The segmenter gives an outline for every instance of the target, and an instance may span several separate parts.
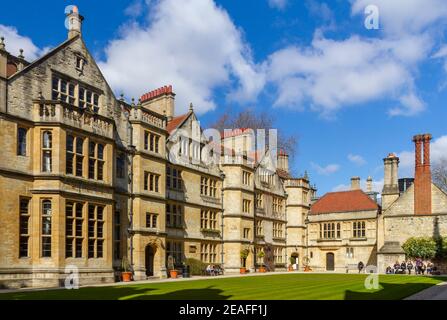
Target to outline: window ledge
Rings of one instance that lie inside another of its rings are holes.
[[[351,241],[366,241],[369,239],[365,237],[353,237],[348,239]]]
[[[316,242],[340,242],[343,240],[341,239],[325,239],[321,238],[316,240],[318,241]]]
[[[220,230],[212,229],[201,229],[200,231],[203,233],[207,233],[220,234],[221,232]]]

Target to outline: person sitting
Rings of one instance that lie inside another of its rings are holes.
[[[209,275],[213,275],[213,266],[211,265],[207,265],[206,270],[206,274]]]
[[[386,274],[392,274],[393,272],[392,268],[389,266],[386,268]]]
[[[406,273],[405,269],[406,271],[406,264],[404,260],[401,264],[400,268],[403,275],[404,274]]]
[[[413,265],[411,261],[410,260],[407,264],[407,268],[410,275],[413,268]]]
[[[396,263],[394,265],[394,273],[397,274],[399,273],[400,269],[400,265],[396,260]]]

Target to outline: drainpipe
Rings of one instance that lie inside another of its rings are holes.
[[[134,252],[133,239],[134,234],[133,225],[133,204],[134,200],[133,185],[133,162],[136,148],[133,144],[133,128],[130,122],[131,113],[129,115],[128,129],[129,135],[129,143],[128,147],[129,157],[129,172],[130,194],[129,219],[129,226],[128,231],[130,239],[130,264],[132,272],[134,273],[134,261],[133,250]],[[135,110],[131,110],[131,112],[133,111]]]
[[[224,269],[224,188],[223,184],[224,184],[225,175],[223,171],[221,171],[220,176],[222,180],[221,185],[221,267],[223,271]]]

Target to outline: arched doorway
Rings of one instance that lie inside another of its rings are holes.
[[[155,252],[154,248],[150,245],[147,245],[145,251],[145,260],[146,276],[153,276],[154,274],[154,256]]]
[[[326,270],[329,271],[334,271],[335,268],[334,253],[330,252],[326,254]]]
[[[291,255],[291,261],[290,261],[292,265],[292,267],[296,270],[300,269],[299,268],[299,254],[297,252],[293,252]]]

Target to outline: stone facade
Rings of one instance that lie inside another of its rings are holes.
[[[269,151],[253,156],[244,141],[252,136],[236,134],[223,139],[237,155],[224,156],[215,164],[206,164],[201,157],[207,138],[202,134],[192,107],[187,114],[175,117],[175,95],[170,87],[163,87],[143,95],[138,103],[129,104],[121,98],[116,98],[86,47],[80,30],[82,19],[76,11],[70,15],[78,23],[70,25],[69,38],[59,46],[32,63],[8,53],[4,41],[0,42],[0,185],[3,192],[0,207],[0,287],[63,286],[67,267],[78,269],[81,285],[119,280],[122,259],[127,256],[136,280],[167,276],[167,256],[173,256],[176,266],[190,258],[223,265],[226,272],[238,272],[243,263],[240,256],[241,251],[247,249],[249,253],[244,266],[253,271],[263,264],[270,270],[285,270],[290,256],[304,256],[304,220],[315,192],[306,177],[293,179],[288,172],[287,156],[282,153],[280,158],[281,170],[277,170],[274,157]],[[262,249],[266,254],[262,260],[257,255]],[[192,138],[184,141],[183,133]]]

